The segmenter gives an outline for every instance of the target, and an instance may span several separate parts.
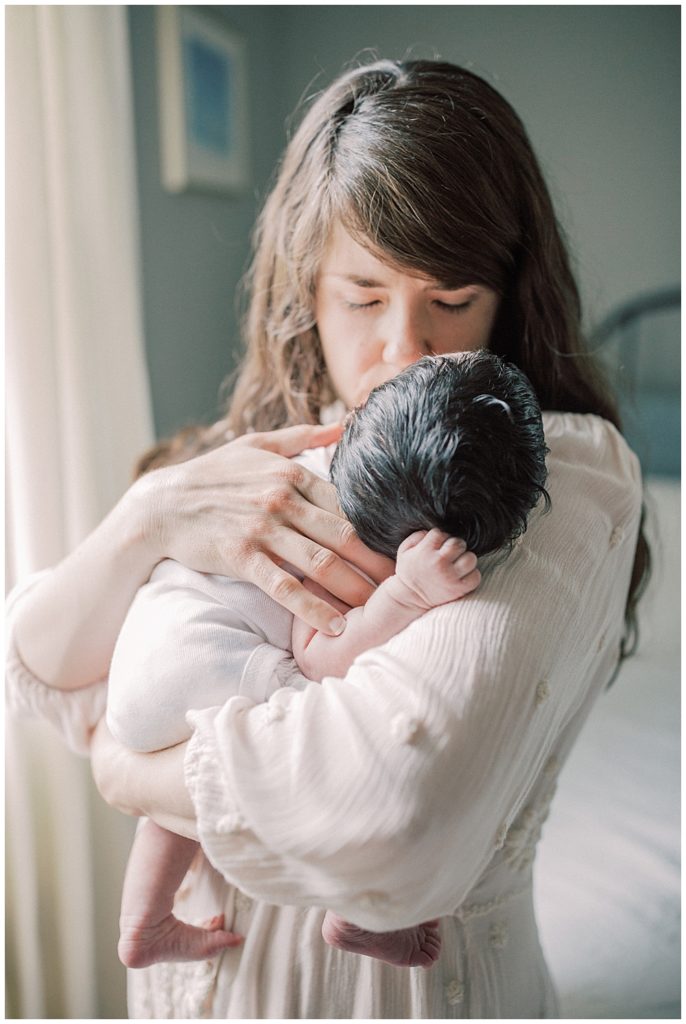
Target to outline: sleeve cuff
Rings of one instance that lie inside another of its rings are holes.
[[[293,657],[289,652],[265,643],[258,646],[253,650],[246,663],[240,682],[239,693],[255,703],[265,702],[279,689],[286,686],[302,690],[311,682],[300,673]]]
[[[209,861],[229,883],[239,884],[239,879],[232,876],[232,866],[243,861],[258,858],[264,853],[249,830],[237,804],[222,775],[220,758],[215,737],[214,722],[218,708],[188,712],[187,718],[194,731],[188,743],[184,763],[184,779],[196,812],[198,838]],[[240,886],[247,892],[246,884],[241,879]],[[241,697],[234,697],[233,701],[242,701]]]

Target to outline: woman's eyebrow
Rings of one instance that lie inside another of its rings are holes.
[[[430,287],[439,291],[462,291],[471,288],[476,290],[477,286],[469,282],[443,281],[437,281],[432,283]]]
[[[376,289],[383,289],[389,286],[375,279],[353,273],[344,273],[332,272],[325,275],[351,283],[359,288]],[[427,280],[425,287],[426,291],[437,291],[454,292],[461,291],[471,288],[477,291],[478,287],[467,282]]]
[[[362,277],[352,273],[333,273],[331,276],[347,281],[363,288],[381,288],[385,286],[377,281],[370,278]]]

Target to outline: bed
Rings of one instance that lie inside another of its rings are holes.
[[[559,993],[561,1017],[645,1019],[680,1018],[680,522],[678,376],[654,348],[650,359],[634,350],[647,335],[633,324],[628,336],[616,343],[616,353],[629,353],[631,380],[627,393],[636,450],[641,454],[646,482],[647,524],[654,560],[653,578],[640,607],[641,640],[637,654],[625,662],[614,684],[596,706],[561,774],[558,792],[538,850],[536,904],[544,950]],[[657,302],[648,308],[663,318],[668,306]]]

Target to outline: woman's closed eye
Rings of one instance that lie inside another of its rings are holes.
[[[452,314],[464,312],[472,305],[473,300],[469,300],[459,303],[450,303],[438,299],[432,300],[432,304],[440,310]],[[346,308],[353,310],[368,310],[381,304],[380,300],[373,300],[363,303],[354,302],[348,299],[344,300]]]
[[[443,311],[454,314],[464,312],[472,305],[473,300],[472,299],[459,303],[450,303],[440,300],[433,300],[435,305]]]
[[[348,300],[344,300],[345,306],[350,309],[354,310],[358,310],[369,309],[380,304],[380,300],[372,300],[368,302],[363,303],[359,303]]]

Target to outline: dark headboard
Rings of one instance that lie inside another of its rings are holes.
[[[644,475],[680,477],[680,289],[675,286],[641,295],[623,304],[608,315],[590,335],[591,347],[597,352],[608,371],[619,398],[625,433],[629,442],[641,460]]]

